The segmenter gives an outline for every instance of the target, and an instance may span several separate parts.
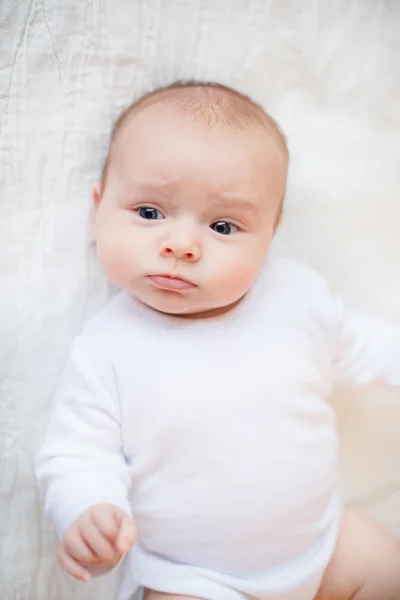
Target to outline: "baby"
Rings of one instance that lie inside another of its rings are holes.
[[[99,260],[108,278],[122,290],[77,337],[57,395],[54,413],[38,460],[37,475],[46,488],[46,512],[61,539],[59,559],[69,573],[85,581],[116,566],[125,557],[118,599],[128,600],[139,586],[148,600],[247,600],[398,600],[400,596],[400,545],[380,528],[344,506],[339,489],[338,444],[334,413],[327,400],[335,381],[400,385],[400,329],[371,317],[348,312],[315,272],[290,260],[271,259],[269,249],[280,220],[287,176],[288,152],[284,136],[272,118],[248,97],[219,84],[178,83],[146,95],[123,113],[114,130],[101,180],[93,189],[93,228]]]

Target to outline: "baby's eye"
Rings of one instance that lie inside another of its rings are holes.
[[[137,211],[140,217],[147,220],[159,220],[164,219],[164,217],[160,211],[154,208],[150,207],[142,207],[137,210]]]
[[[238,231],[238,227],[230,223],[223,221],[217,221],[219,222],[212,223],[210,226],[214,231],[222,235],[228,235],[230,234]]]

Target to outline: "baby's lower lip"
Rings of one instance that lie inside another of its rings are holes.
[[[161,289],[176,291],[183,290],[193,289],[196,285],[186,280],[172,277],[164,275],[150,275],[149,278],[155,286]]]

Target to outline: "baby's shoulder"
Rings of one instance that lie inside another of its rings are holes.
[[[122,337],[126,337],[127,329],[134,327],[134,325],[138,318],[135,314],[134,306],[130,303],[126,293],[122,292],[115,296],[93,317],[87,321],[79,335],[74,340],[73,346],[88,355],[95,356],[111,356],[114,347],[118,347]]]
[[[291,311],[313,313],[329,316],[331,312],[332,302],[333,298],[327,282],[321,274],[311,267],[290,258],[274,258],[269,261],[261,277],[261,289],[263,294],[274,296],[276,300],[285,310],[290,309]]]
[[[314,296],[315,293],[324,294],[328,293],[328,286],[326,281],[320,273],[311,267],[307,265],[290,258],[273,258],[267,266],[265,275],[269,280],[277,285],[281,285],[287,287],[291,287],[302,292],[302,295],[307,295]]]

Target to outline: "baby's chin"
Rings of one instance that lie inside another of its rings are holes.
[[[139,295],[132,294],[136,299],[149,308],[159,313],[180,318],[197,319],[217,317],[229,312],[237,306],[241,301],[243,297],[217,305],[209,304],[202,304],[194,302],[190,302],[180,295],[169,293],[162,296],[146,298]]]
[[[155,311],[166,315],[181,317],[193,318],[197,315],[204,315],[213,309],[200,305],[192,304],[182,301],[172,301],[169,299],[166,301],[161,300],[155,301],[150,301],[142,300],[142,302]]]

